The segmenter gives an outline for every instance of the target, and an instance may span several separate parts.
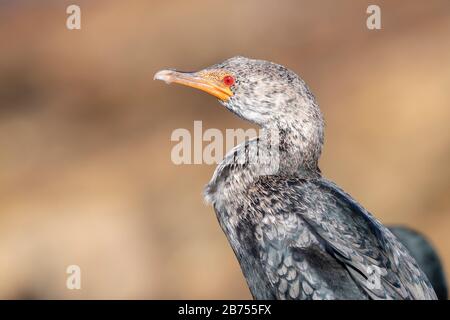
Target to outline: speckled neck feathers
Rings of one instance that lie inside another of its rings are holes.
[[[259,137],[241,144],[229,152],[216,170],[213,177],[205,189],[205,198],[207,202],[214,203],[217,198],[229,198],[236,197],[240,191],[244,190],[258,177],[268,175],[309,177],[316,177],[320,174],[318,163],[323,143],[324,129],[324,124],[322,115],[314,97],[303,80],[290,70],[280,65],[265,61],[253,60],[250,64],[246,58],[235,57],[211,68],[224,68],[235,71],[236,77],[236,87],[234,96],[227,102],[222,102],[229,110],[246,120],[258,124],[263,130]]]

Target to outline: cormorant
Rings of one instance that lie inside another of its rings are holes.
[[[163,70],[156,73],[154,78],[169,83],[178,83],[202,90],[218,98],[220,103],[233,113],[261,127],[260,135],[239,145],[230,151],[216,169],[211,180],[205,189],[205,197],[214,207],[219,222],[238,260],[254,299],[436,299],[436,295],[426,276],[409,253],[393,234],[349,195],[332,182],[322,177],[318,164],[324,138],[324,121],[315,98],[303,80],[292,71],[279,64],[237,56],[197,72],[181,72],[173,70]]]

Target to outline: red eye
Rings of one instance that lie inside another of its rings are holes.
[[[227,86],[231,86],[235,83],[235,79],[232,76],[228,75],[223,78],[223,83]]]

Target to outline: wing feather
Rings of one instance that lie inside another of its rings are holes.
[[[392,233],[347,194],[332,183],[323,179],[312,180],[309,186],[310,206],[309,210],[302,210],[298,212],[306,222],[325,242],[329,250],[335,258],[344,264],[356,282],[374,299],[436,299],[436,295],[424,273],[420,269],[408,252]],[[305,187],[303,183],[293,187],[299,191],[294,194],[294,198],[305,194]]]

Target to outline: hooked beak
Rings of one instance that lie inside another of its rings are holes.
[[[226,86],[222,83],[210,77],[206,77],[206,76],[199,73],[181,72],[173,70],[161,70],[154,75],[154,80],[160,80],[164,81],[168,84],[172,83],[176,83],[195,88],[206,92],[214,96],[223,101],[227,101],[233,94],[230,88]]]

